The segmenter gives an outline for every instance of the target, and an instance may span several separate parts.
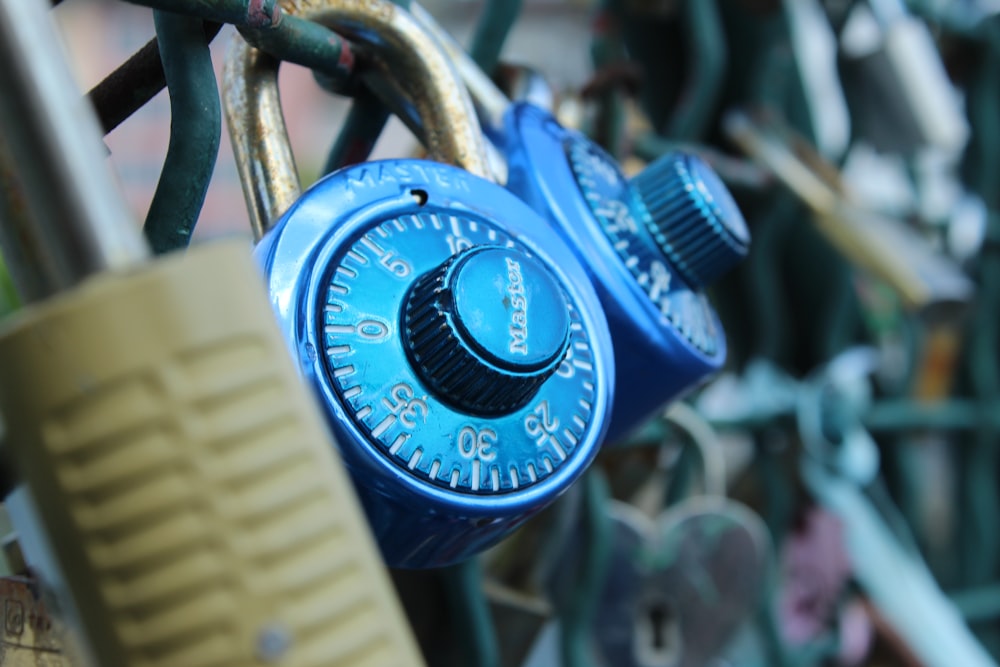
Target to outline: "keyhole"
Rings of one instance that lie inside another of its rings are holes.
[[[663,650],[667,646],[668,640],[666,634],[666,626],[670,618],[670,613],[666,605],[656,604],[649,608],[648,614],[653,633],[652,642],[654,650],[658,652]]]
[[[427,203],[428,199],[428,194],[425,190],[419,189],[413,189],[409,191],[418,206],[423,206]]]
[[[673,667],[681,655],[681,639],[679,623],[672,605],[667,600],[660,598],[652,598],[642,602],[636,619],[635,654],[638,664],[644,667]]]

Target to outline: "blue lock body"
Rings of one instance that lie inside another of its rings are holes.
[[[263,239],[255,252],[265,272],[271,299],[304,379],[315,388],[388,565],[399,567],[434,567],[460,561],[498,542],[519,524],[548,505],[586,469],[605,436],[614,374],[609,330],[597,296],[575,254],[551,228],[512,193],[455,167],[419,160],[392,160],[361,164],[338,171],[311,187]]]
[[[490,137],[508,159],[508,188],[544,216],[563,234],[590,272],[611,327],[616,368],[616,397],[607,439],[611,444],[654,415],[656,411],[721,368],[726,356],[725,337],[717,316],[701,290],[743,258],[750,242],[746,224],[728,191],[711,169],[695,156],[677,153],[662,157],[629,181],[612,158],[584,135],[564,128],[548,113],[529,104],[515,103],[507,110],[502,128],[494,128]]]

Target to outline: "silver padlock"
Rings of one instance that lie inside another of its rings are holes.
[[[691,407],[679,402],[666,411],[663,418],[698,451],[703,480],[701,493],[688,497],[653,516],[631,505],[616,502],[608,509],[616,530],[611,569],[595,624],[599,647],[607,664],[641,667],[693,667],[704,665],[718,655],[756,608],[771,559],[770,537],[762,520],[749,508],[725,497],[725,466],[719,442],[712,428]],[[631,624],[618,621],[626,608],[631,611]]]
[[[675,404],[664,416],[697,449],[702,469],[701,493],[692,495],[660,512],[662,494],[633,494],[634,504],[611,499],[605,508],[611,534],[607,536],[610,552],[590,633],[598,664],[619,667],[702,667],[719,655],[756,608],[772,558],[771,540],[763,521],[749,508],[724,496],[725,473],[719,445],[710,426],[685,404]],[[574,556],[586,547],[583,528],[567,541],[560,567],[551,580],[557,608],[581,583]],[[662,490],[656,479],[651,484]]]
[[[857,131],[878,150],[912,155],[921,147],[932,146],[954,152],[961,149],[969,136],[969,127],[961,111],[958,95],[953,91],[939,54],[926,23],[908,13],[903,0],[869,0],[867,5],[859,3],[849,18],[841,37],[841,73],[846,97],[858,126]]]

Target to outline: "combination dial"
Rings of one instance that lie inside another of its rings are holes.
[[[694,155],[672,153],[659,159],[629,181],[614,160],[587,137],[562,127],[544,110],[523,103],[510,106],[501,129],[492,128],[492,137],[504,152],[508,165],[507,187],[544,215],[573,247],[591,275],[612,328],[618,393],[608,430],[612,442],[640,425],[664,405],[721,368],[725,360],[725,339],[717,317],[702,291],[746,255],[750,238],[746,223],[724,185],[708,166]]]
[[[638,285],[664,318],[701,351],[711,356],[717,352],[719,337],[715,315],[700,288],[708,285],[739,262],[748,251],[749,236],[745,223],[730,195],[714,173],[696,157],[680,153],[669,155],[652,164],[630,181],[625,178],[612,158],[595,143],[568,139],[565,150],[579,188],[601,230]]]
[[[324,300],[322,326],[327,370],[340,400],[380,453],[398,466],[436,486],[476,494],[500,494],[526,489],[556,471],[572,454],[592,418],[595,386],[591,342],[577,315],[577,307],[543,262],[501,229],[474,216],[430,212],[397,217],[372,226],[334,258]]]
[[[605,435],[612,402],[614,364],[610,332],[595,289],[571,247],[529,207],[504,188],[447,165],[419,160],[393,160],[358,164],[330,175],[309,189],[258,246],[272,302],[304,378],[314,389],[388,565],[395,567],[435,567],[457,562],[492,546],[529,517],[546,507],[587,469]]]

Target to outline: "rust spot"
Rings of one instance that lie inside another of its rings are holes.
[[[338,59],[338,66],[343,69],[350,71],[354,70],[355,57],[349,43],[345,40],[341,40],[341,50]],[[331,43],[336,43],[336,40],[331,39]]]
[[[589,81],[585,83],[580,93],[584,99],[591,99],[608,91],[618,89],[623,90],[630,95],[635,95],[641,87],[643,75],[640,66],[630,62],[619,62],[610,64],[597,69]]]
[[[607,11],[598,11],[593,17],[591,27],[592,31],[599,36],[604,36],[619,32],[617,22],[613,16]]]
[[[275,5],[275,0],[249,0],[247,8],[247,26],[253,28],[265,28],[274,27],[279,24],[282,13],[280,7]]]
[[[62,653],[62,629],[57,627],[36,590],[37,582],[32,579],[23,577],[2,577],[0,581],[0,601],[2,601],[3,623],[0,627],[0,661],[4,666],[17,667],[24,665],[44,665],[52,667],[64,667],[70,664],[69,658]]]

